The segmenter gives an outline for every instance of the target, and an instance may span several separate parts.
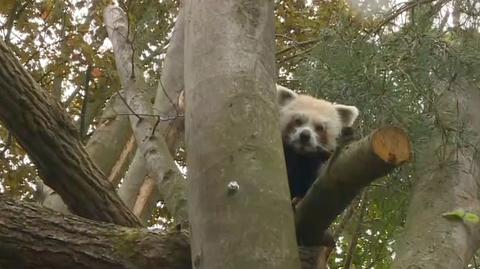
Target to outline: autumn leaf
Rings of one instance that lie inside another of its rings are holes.
[[[49,16],[51,13],[53,9],[54,5],[53,1],[45,1],[43,4],[41,12],[41,16],[40,17],[44,20],[46,20]]]
[[[91,75],[95,78],[101,77],[103,73],[100,68],[93,68],[91,72]]]

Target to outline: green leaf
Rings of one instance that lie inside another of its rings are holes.
[[[480,220],[479,216],[473,213],[469,212],[467,212],[464,217],[463,219],[466,223],[467,222],[474,224],[477,224]]]
[[[480,217],[476,214],[471,212],[469,212],[463,209],[458,209],[456,210],[444,213],[442,216],[448,218],[454,218],[463,220],[465,222],[475,224],[479,222],[480,221]]]
[[[457,209],[457,210],[446,212],[441,215],[447,218],[454,218],[463,219],[466,213],[465,210],[461,209]]]

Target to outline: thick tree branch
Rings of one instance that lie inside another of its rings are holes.
[[[153,115],[153,110],[151,105],[145,97],[145,84],[143,78],[141,69],[132,60],[135,56],[131,41],[128,40],[128,22],[125,14],[119,7],[109,6],[104,10],[104,20],[114,51],[117,69],[121,79],[122,85],[125,89],[127,102],[136,115],[130,116],[131,123],[138,146],[145,158],[149,174],[156,180],[158,188],[164,199],[168,209],[178,224],[186,224],[188,219],[186,199],[186,182],[181,174],[169,152],[168,147],[160,131],[156,131],[156,118],[152,117],[142,117],[138,115]]]
[[[92,160],[114,186],[116,187],[127,170],[132,158],[132,151],[136,150],[136,145],[132,135],[129,121],[127,117],[117,115],[120,113],[127,113],[125,105],[120,99],[118,95],[114,95],[107,103],[101,117],[102,120],[88,141],[86,146],[86,150]],[[57,211],[65,213],[68,211],[63,201],[58,194],[49,189],[46,192],[46,198],[43,204],[48,207]]]
[[[148,268],[191,269],[189,244],[186,235],[180,232],[164,233],[153,232],[140,228],[127,228],[106,223],[91,221],[71,215],[64,215],[31,203],[21,202],[15,202],[0,194],[0,268],[11,269],[61,269],[65,268],[74,269],[115,269]]]
[[[433,129],[428,142],[422,144],[416,159],[415,177],[416,181],[413,189],[404,230],[395,250],[397,255],[391,266],[392,269],[415,268],[436,269],[466,268],[480,246],[480,223],[463,219],[461,215],[447,217],[444,214],[454,211],[462,211],[476,215],[480,215],[480,156],[477,151],[480,143],[480,90],[479,85],[460,75],[449,81],[440,79],[436,82],[435,89],[439,94],[434,103],[437,126]]]
[[[305,197],[296,209],[296,222],[297,238],[301,245],[307,245],[312,246],[321,244],[323,239],[323,233],[333,221],[337,215],[341,213],[361,189],[376,179],[385,175],[395,168],[411,160],[411,146],[407,134],[401,129],[394,127],[384,127],[374,131],[371,135],[350,144],[334,154],[320,176],[314,183]]]
[[[157,89],[154,106],[154,114],[173,119],[169,121],[160,121],[156,129],[162,132],[171,155],[175,157],[175,152],[179,141],[183,140],[184,123],[183,118],[178,116],[183,112],[183,107],[180,103],[180,94],[184,88],[184,13],[182,8],[177,16],[173,31],[163,63],[163,67],[159,84]],[[135,207],[141,212],[140,218],[143,222],[149,219],[156,204],[161,198],[158,188],[149,188],[152,176],[148,179],[138,174],[146,174],[145,159],[140,150],[137,150],[131,168],[133,172],[129,170],[119,190],[120,195],[129,205],[135,203]],[[137,197],[140,198],[140,194],[148,199],[142,202],[134,201]],[[141,188],[146,192],[141,192]]]
[[[146,204],[151,204],[153,203],[149,203],[152,199],[152,194],[154,194],[156,189],[156,182],[152,179],[149,177],[145,177],[144,183],[142,185],[139,190],[135,204],[132,211],[137,216],[141,216],[145,214],[144,210],[148,209],[149,208]]]
[[[28,153],[46,184],[56,191],[63,199],[71,211],[83,217],[129,226],[136,226],[140,225],[138,220],[125,206],[117,195],[111,183],[107,181],[102,173],[90,159],[80,140],[78,131],[72,124],[65,114],[59,103],[54,101],[52,97],[46,94],[13,55],[4,42],[0,40],[0,104],[0,118],[10,131],[14,133],[18,141]]]
[[[192,269],[188,234],[181,232],[158,233],[141,228],[127,228],[101,222],[95,222],[72,215],[64,215],[32,203],[11,200],[0,194],[0,268],[7,269],[92,269],[129,269],[133,268],[144,269],[164,268],[169,269]],[[316,248],[300,248],[300,257],[302,261],[302,269],[318,269],[317,263],[318,253],[323,251]]]
[[[129,166],[128,170],[125,174],[124,179],[118,190],[119,195],[127,206],[132,210],[135,204],[141,188],[148,174],[147,171],[145,160],[142,153],[137,149],[133,159]]]

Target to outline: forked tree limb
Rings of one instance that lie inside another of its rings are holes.
[[[27,152],[37,168],[45,183],[59,194],[72,212],[81,216],[91,219],[114,223],[126,226],[140,226],[138,219],[130,212],[117,195],[112,184],[108,182],[102,172],[90,159],[80,139],[78,131],[73,125],[58,102],[45,92],[18,61],[5,43],[0,40],[0,119],[12,133],[16,135],[17,140]]]
[[[158,121],[165,121],[170,119],[163,119],[163,115],[156,117],[149,117],[144,115],[153,115],[153,110],[151,104],[148,100],[145,90],[146,86],[141,68],[133,59],[135,58],[134,47],[128,37],[129,24],[128,19],[124,11],[120,8],[116,6],[110,5],[104,9],[104,22],[106,26],[109,38],[112,43],[117,69],[121,82],[122,86],[125,90],[125,98],[134,115],[130,116],[131,126],[137,142],[138,147],[145,158],[146,163],[146,167],[149,173],[155,180],[158,188],[166,204],[176,223],[186,227],[188,219],[186,196],[186,182],[170,154],[168,147],[161,131],[157,130]]]
[[[159,268],[178,269],[192,269],[188,237],[182,232],[167,232],[158,233],[142,228],[128,228],[102,222],[96,222],[71,215],[64,215],[35,204],[7,199],[4,195],[0,195],[0,268],[9,269],[37,269],[41,268],[58,269],[64,268],[77,269],[86,269],[90,268],[103,269]]]
[[[344,147],[333,155],[319,177],[311,187],[304,198],[296,207],[296,222],[297,238],[301,245],[313,246],[322,244],[324,232],[333,221],[347,206],[361,189],[376,179],[386,175],[395,168],[411,160],[412,152],[410,141],[407,135],[402,129],[395,127],[383,127],[376,130],[368,136]]]
[[[121,113],[128,113],[127,109],[118,94],[113,96],[107,103],[101,116],[99,124],[85,146],[87,152],[91,159],[114,186],[118,185],[125,172],[130,164],[132,152],[136,147],[135,141],[132,134],[128,117],[117,115]],[[46,196],[42,204],[56,211],[65,213],[69,210],[58,194],[48,187],[44,187],[43,190]]]
[[[160,121],[156,127],[158,132],[162,132],[171,155],[175,157],[177,147],[183,141],[184,131],[183,113],[184,108],[181,102],[180,94],[184,88],[184,16],[183,8],[181,8],[176,18],[173,30],[163,62],[163,66],[156,93],[155,101],[153,107],[154,114],[161,115],[164,117],[169,117],[172,121]],[[162,195],[157,187],[151,188],[152,177],[136,176],[142,173],[147,174],[146,162],[142,152],[138,148],[129,170],[124,179],[122,184],[119,189],[119,194],[121,198],[130,201],[131,205],[135,204],[134,212],[142,212],[139,216],[142,221],[146,221],[150,219],[157,202],[162,199]],[[148,199],[141,200],[141,197],[148,197]]]
[[[0,194],[0,268],[5,269],[61,269],[65,268],[74,269],[129,269],[133,268],[140,269],[146,268],[192,269],[188,233],[173,231],[160,233],[141,228],[128,228],[102,222],[96,222],[72,215],[64,215],[33,203],[12,200]],[[318,269],[317,262],[318,256],[325,252],[320,248],[300,248],[299,255],[302,262],[302,269]]]

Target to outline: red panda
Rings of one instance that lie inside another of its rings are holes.
[[[359,114],[358,109],[354,106],[350,106],[331,103],[325,100],[306,95],[298,94],[283,86],[277,85],[277,101],[279,106],[280,124],[291,197],[293,200],[303,198],[306,193],[319,174],[320,168],[328,159],[337,146],[337,139],[341,136],[342,128],[352,126]]]

